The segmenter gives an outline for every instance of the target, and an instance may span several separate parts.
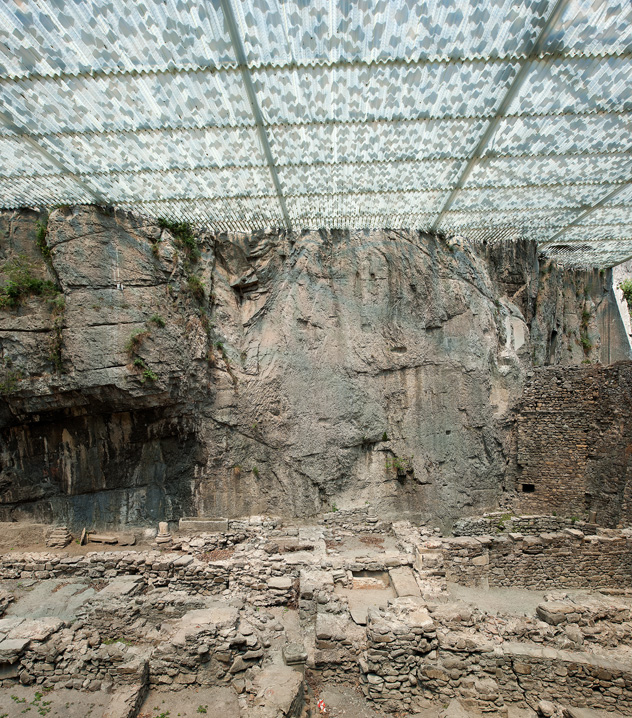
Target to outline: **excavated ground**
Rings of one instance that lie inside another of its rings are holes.
[[[171,718],[209,714],[226,718],[273,718],[323,715],[362,718],[402,717],[453,718],[485,714],[490,716],[583,718],[632,713],[632,591],[629,574],[632,534],[559,523],[559,533],[442,539],[437,532],[403,522],[384,524],[367,509],[362,516],[340,512],[325,515],[318,523],[297,525],[262,516],[232,522],[184,522],[176,534],[137,531],[136,536],[95,536],[84,547],[74,541],[61,549],[32,544],[36,529],[12,527],[14,544],[0,554],[0,717],[36,715],[71,718]],[[569,552],[577,566],[596,545],[609,557],[616,548],[619,564],[605,559],[602,585],[596,585],[585,565],[573,575],[567,565],[541,589],[521,587],[518,556],[544,564],[553,550],[562,560]],[[492,585],[505,575],[494,566],[497,543],[513,567],[517,586]],[[49,536],[49,545],[69,539],[59,528]],[[565,555],[567,541],[579,542]]]

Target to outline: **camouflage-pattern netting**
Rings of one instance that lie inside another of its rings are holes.
[[[613,265],[632,255],[632,3],[627,0],[466,0],[454,4],[439,0],[129,0],[33,1],[0,3],[0,204],[9,207],[98,202],[112,204],[151,215],[196,222],[217,230],[251,231],[262,227],[405,227],[464,235],[472,240],[537,239],[545,252],[571,264]]]

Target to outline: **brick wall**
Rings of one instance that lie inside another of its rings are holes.
[[[515,411],[515,424],[508,476],[516,492],[515,510],[519,513],[550,513],[555,510],[559,515],[587,519],[593,511],[599,525],[612,527],[632,524],[632,362],[620,362],[609,366],[564,367],[545,367],[534,370],[527,381],[521,401]]]

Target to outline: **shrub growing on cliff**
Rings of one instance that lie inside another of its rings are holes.
[[[191,225],[187,222],[182,222],[172,221],[165,218],[161,218],[157,220],[160,228],[169,230],[174,237],[175,242],[185,253],[187,257],[191,262],[195,262],[200,258],[201,254],[194,236]]]
[[[0,395],[8,394],[17,390],[19,381],[24,377],[20,370],[14,370],[7,368],[4,372],[0,373]]]
[[[164,328],[166,324],[165,320],[164,319],[161,315],[155,314],[150,317],[148,321],[151,323],[153,323],[159,327]]]
[[[632,317],[632,278],[628,278],[622,282],[619,286],[623,293],[625,299],[627,303],[630,314]]]
[[[386,468],[395,470],[397,474],[404,474],[413,471],[413,456],[407,457],[398,457],[396,456],[391,459],[386,459]]]
[[[137,329],[131,335],[125,346],[125,351],[131,359],[138,351],[144,340],[149,334],[149,332],[145,330]]]
[[[45,260],[50,260],[51,252],[46,240],[47,232],[47,225],[48,219],[46,216],[43,221],[37,221],[36,226],[36,243],[41,253]]]
[[[158,380],[158,375],[150,369],[148,368],[143,371],[141,382],[144,383],[147,381],[154,382]]]
[[[187,279],[187,289],[196,300],[201,303],[205,300],[205,288],[203,283],[198,277],[194,275],[190,275]]]
[[[51,280],[43,280],[33,276],[31,263],[26,256],[21,255],[3,264],[3,271],[9,279],[0,289],[0,309],[15,307],[25,298],[29,296],[39,296],[52,298],[59,294],[59,290]]]

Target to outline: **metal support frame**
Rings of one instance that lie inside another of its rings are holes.
[[[488,125],[439,214],[432,226],[432,230],[436,230],[440,224],[445,214],[451,207],[458,194],[469,177],[473,169],[486,149],[496,130],[500,121],[504,116],[527,76],[531,66],[531,62],[541,54],[543,45],[551,31],[561,16],[569,0],[558,0],[531,49],[521,64],[520,68],[503,98],[494,116]]]
[[[588,216],[626,189],[632,185],[632,182],[627,182],[610,192],[597,202],[583,211],[572,221],[562,229],[558,231],[555,235],[545,242],[539,242],[539,248],[542,249],[556,242],[557,238],[561,236],[565,232],[572,227],[580,223]],[[569,243],[576,241],[586,241],[584,240],[570,240]]]
[[[291,231],[291,223],[279,177],[272,153],[262,114],[248,65],[241,36],[238,29],[232,5],[230,0],[220,0],[230,37],[252,111],[255,124],[268,168],[273,182],[281,210],[287,229]]]

